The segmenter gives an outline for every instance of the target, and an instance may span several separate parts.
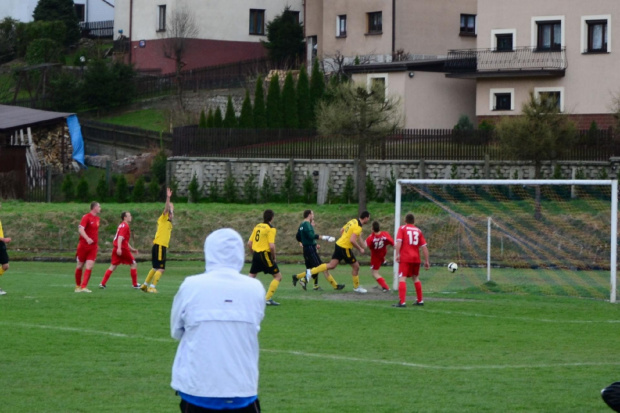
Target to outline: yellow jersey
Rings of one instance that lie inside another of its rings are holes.
[[[353,244],[351,242],[351,235],[356,234],[358,238],[358,240],[361,235],[362,231],[362,226],[360,220],[356,218],[349,221],[343,228],[343,232],[339,239],[337,240],[336,244],[342,248],[349,249],[353,248]]]
[[[256,252],[270,251],[269,243],[275,244],[276,228],[267,223],[261,223],[256,225],[249,239],[252,241],[252,250]]]
[[[3,230],[1,222],[0,223],[0,238],[4,238]]]
[[[169,219],[169,213],[162,213],[157,222],[157,229],[155,237],[152,243],[168,248],[171,236],[172,227],[173,227],[172,223]]]

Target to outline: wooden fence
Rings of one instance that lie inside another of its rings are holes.
[[[173,135],[173,156],[180,156],[316,159],[354,159],[358,157],[358,148],[354,141],[331,137],[320,136],[312,130],[272,129],[202,129],[195,126],[175,128]],[[426,159],[441,160],[483,160],[486,156],[494,160],[506,160],[511,158],[501,148],[493,133],[488,131],[458,131],[447,129],[408,129],[400,130],[384,139],[377,140],[369,149],[367,158],[377,160]],[[620,147],[611,130],[581,131],[578,143],[569,151],[563,153],[558,160],[608,160],[612,156],[620,154]]]
[[[152,131],[139,128],[123,126],[89,120],[80,120],[82,133],[85,140],[112,146],[121,146],[129,148],[147,151],[153,148],[158,148],[162,147],[169,150],[172,148],[172,135],[169,133]]]

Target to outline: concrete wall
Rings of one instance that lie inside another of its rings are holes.
[[[292,166],[296,188],[301,192],[303,181],[307,175],[311,176],[318,191],[318,201],[324,201],[329,188],[337,196],[341,194],[348,176],[355,179],[356,161],[265,159],[237,159],[170,157],[168,161],[168,168],[171,178],[177,182],[179,194],[186,195],[189,182],[195,174],[200,187],[205,189],[202,194],[207,195],[206,191],[213,182],[221,190],[229,173],[233,174],[240,192],[249,175],[254,173],[260,189],[265,176],[269,176],[278,193],[283,185],[286,167]],[[435,161],[412,160],[408,161],[368,161],[368,173],[380,193],[393,174],[396,179],[416,179],[420,178],[439,179],[505,179],[509,178],[532,179],[534,174],[533,163],[504,161]],[[617,157],[605,162],[579,162],[575,161],[557,162],[561,170],[562,179],[574,178],[575,174],[582,172],[586,180],[614,176],[620,162]],[[542,169],[542,178],[552,178],[556,163],[545,162]]]

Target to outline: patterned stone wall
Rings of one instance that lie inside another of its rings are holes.
[[[175,180],[178,185],[179,194],[186,195],[189,183],[195,174],[203,195],[207,195],[209,186],[215,183],[221,191],[229,172],[233,175],[240,191],[245,182],[252,173],[261,187],[265,176],[269,176],[278,193],[284,181],[287,167],[292,166],[295,184],[300,193],[306,175],[311,176],[318,191],[319,202],[323,198],[329,187],[336,196],[341,194],[348,176],[355,180],[356,160],[299,160],[277,159],[239,159],[170,157],[168,161],[169,177]],[[434,161],[412,160],[410,161],[371,161],[367,163],[369,175],[373,180],[378,191],[382,191],[392,174],[397,179],[417,179],[421,178],[442,179],[534,179],[534,167],[532,163],[504,161]],[[620,165],[620,158],[613,158],[608,161],[582,161],[544,162],[541,173],[544,179],[556,178],[561,179],[606,179],[616,176],[616,170]],[[555,171],[559,172],[559,176],[554,176]]]

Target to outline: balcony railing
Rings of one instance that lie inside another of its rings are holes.
[[[479,77],[509,75],[552,75],[563,76],[567,65],[565,49],[549,50],[542,50],[535,47],[518,47],[512,50],[500,51],[493,49],[478,49],[452,50],[448,52],[445,68],[448,73],[457,76]]]

